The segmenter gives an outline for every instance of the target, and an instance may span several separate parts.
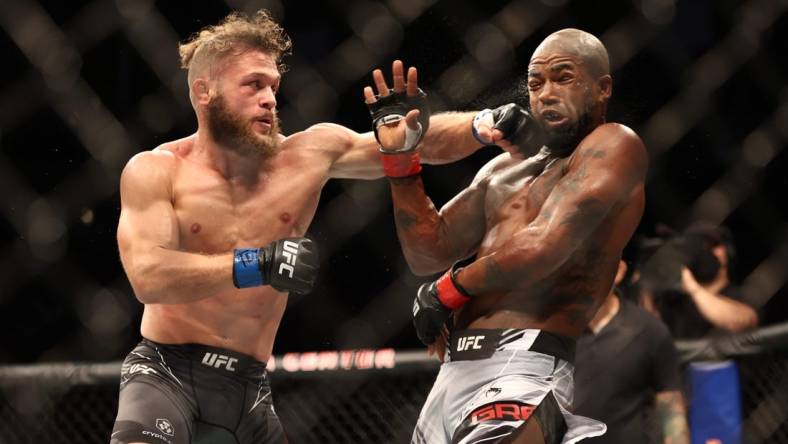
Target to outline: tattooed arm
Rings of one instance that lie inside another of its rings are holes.
[[[420,176],[390,180],[397,232],[404,255],[412,271],[418,275],[426,275],[442,271],[451,266],[453,262],[471,255],[475,252],[483,237],[485,228],[484,199],[490,175],[508,155],[502,154],[491,161],[482,168],[468,187],[450,201],[438,212],[430,199],[426,194]]]
[[[503,247],[479,259],[456,274],[456,281],[472,295],[479,295],[503,292],[518,288],[527,288],[551,274],[568,260],[600,226],[611,210],[623,203],[643,186],[647,165],[647,158],[644,146],[636,134],[624,126],[615,124],[605,124],[598,127],[580,144],[568,165],[568,170],[552,191],[535,219],[512,237]]]
[[[661,428],[663,440],[663,444],[690,444],[688,425],[686,418],[686,411],[683,397],[680,391],[664,391],[656,393],[655,408],[656,412]]]

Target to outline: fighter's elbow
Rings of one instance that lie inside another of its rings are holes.
[[[153,304],[158,302],[158,298],[157,293],[152,285],[145,279],[129,279],[135,296],[138,301],[143,304]]]
[[[140,263],[136,265],[127,273],[131,286],[138,301],[143,304],[153,304],[161,302],[162,288],[155,276],[155,269],[149,264]]]

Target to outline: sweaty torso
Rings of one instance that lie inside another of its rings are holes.
[[[314,215],[322,187],[328,178],[328,165],[312,159],[296,146],[293,136],[282,141],[281,151],[265,163],[256,178],[245,180],[224,177],[215,170],[196,160],[193,150],[193,137],[163,145],[157,149],[172,151],[177,159],[172,175],[171,198],[179,229],[179,250],[203,254],[226,253],[236,248],[257,248],[284,237],[304,235]],[[272,350],[274,337],[286,305],[288,295],[266,286],[224,292],[195,302],[183,304],[150,304],[145,307],[141,328],[143,337],[165,343],[196,343],[222,347],[251,355],[260,360],[267,360]]]
[[[473,298],[457,315],[457,328],[537,328],[574,337],[579,335],[611,288],[622,250],[634,231],[642,215],[644,200],[641,186],[629,199],[613,207],[599,227],[570,257],[568,261],[549,276],[524,290],[520,288],[514,291]],[[566,173],[572,157],[541,159],[537,156],[525,160],[514,158],[504,159],[489,178],[485,199],[486,232],[478,251],[478,256],[482,257],[503,247],[513,236],[536,218],[547,198]]]

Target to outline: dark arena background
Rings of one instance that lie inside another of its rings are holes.
[[[4,0],[0,4],[0,316],[0,443],[107,442],[116,408],[118,363],[138,340],[142,305],[136,300],[120,265],[115,234],[119,213],[118,177],[132,155],[194,132],[197,123],[189,103],[185,72],[179,68],[177,42],[234,10],[252,12],[265,7],[281,22],[294,43],[277,100],[285,135],[319,122],[336,122],[363,133],[371,127],[361,93],[375,67],[388,73],[395,58],[419,68],[420,85],[428,92],[433,112],[493,107],[511,101],[527,103],[522,84],[531,53],[544,36],[568,26],[596,34],[609,49],[614,86],[608,120],[628,124],[643,138],[650,156],[646,211],[636,235],[651,238],[669,227],[678,232],[697,220],[729,227],[738,253],[732,275],[761,317],[759,333],[727,338],[726,348],[711,340],[695,345],[680,344],[684,360],[732,358],[739,362],[742,381],[742,422],[745,442],[788,442],[788,361],[786,357],[788,218],[788,0],[455,1],[407,0],[302,2],[298,1]],[[438,366],[425,358],[411,324],[411,303],[421,279],[409,273],[396,239],[387,180],[370,181],[332,180],[327,184],[308,234],[319,244],[322,264],[315,292],[291,297],[275,344],[274,398],[291,442],[406,442]],[[424,168],[425,187],[438,207],[469,183],[477,169],[500,151],[490,146],[455,164]]]

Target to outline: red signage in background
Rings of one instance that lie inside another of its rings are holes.
[[[270,357],[267,366],[268,371],[280,370],[288,372],[305,372],[331,370],[360,370],[373,369],[394,368],[396,363],[396,351],[390,347],[385,349],[367,349],[353,350],[288,353],[280,357]]]

